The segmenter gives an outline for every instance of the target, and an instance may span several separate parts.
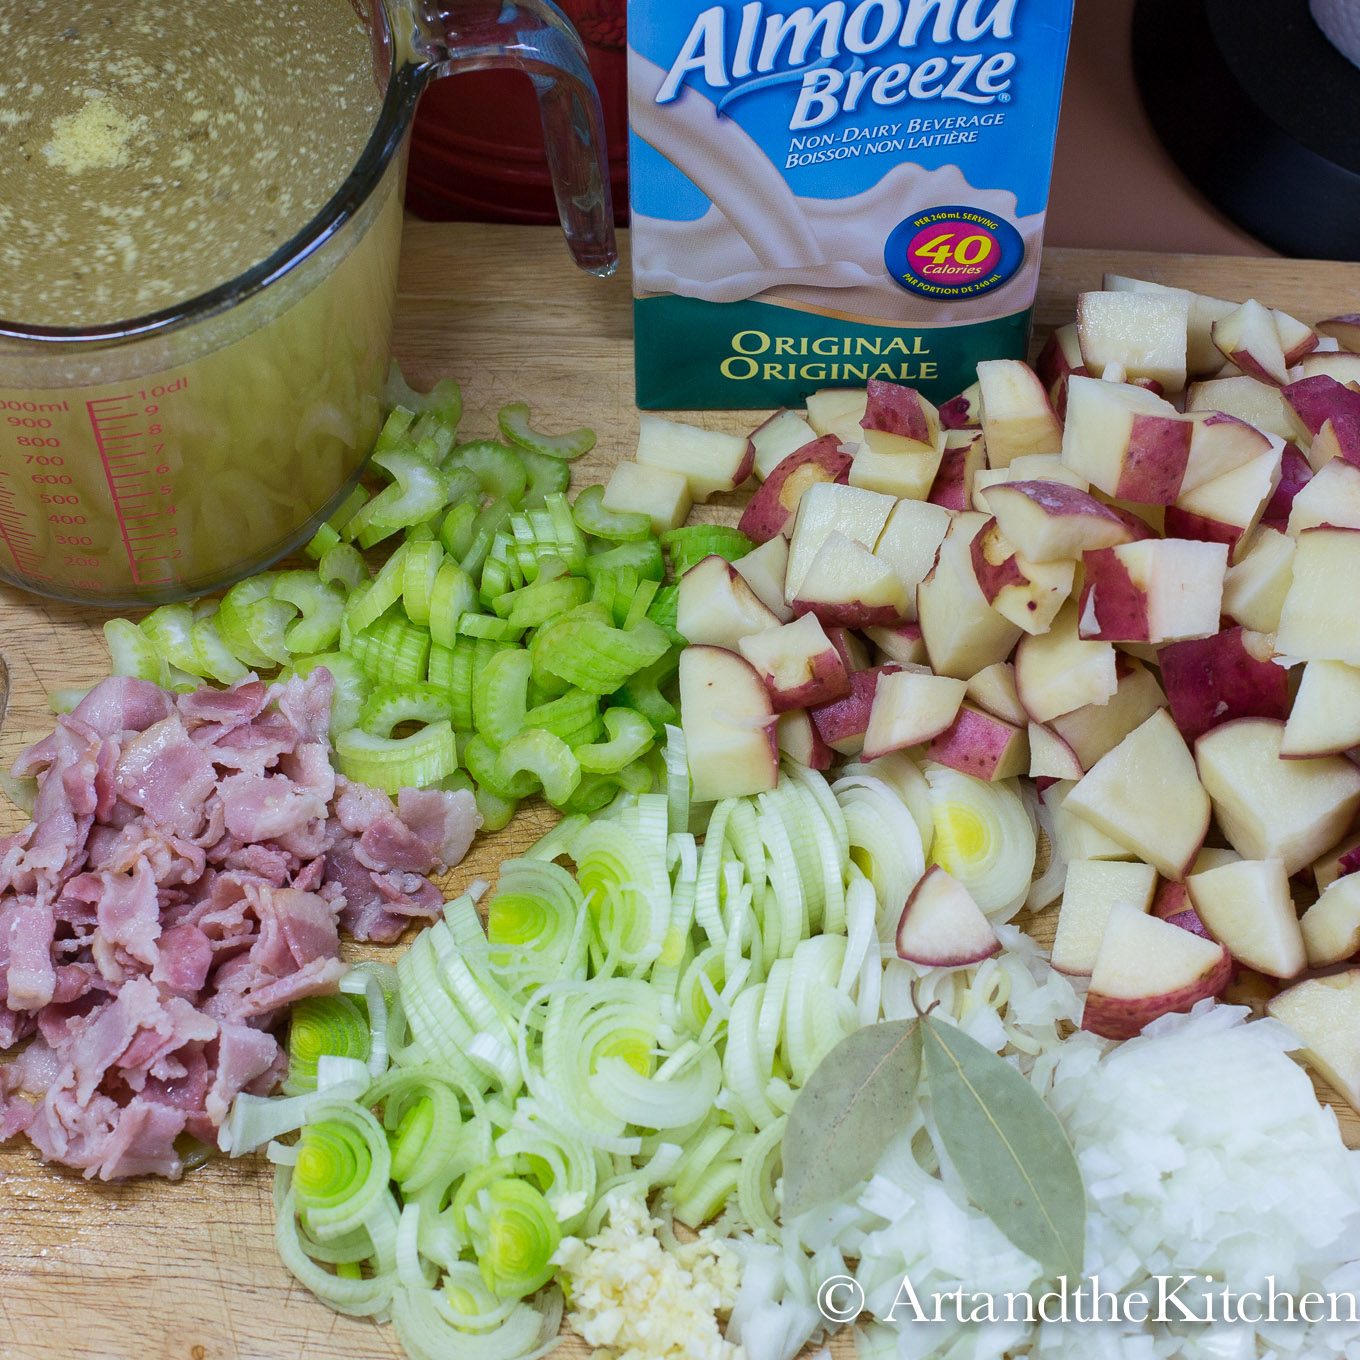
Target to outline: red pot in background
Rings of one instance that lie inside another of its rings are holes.
[[[478,71],[434,81],[424,93],[414,122],[405,205],[419,216],[432,219],[554,224],[559,220],[546,163],[537,103],[528,77],[516,71]],[[602,102],[616,225],[626,225],[628,213],[625,0],[556,0],[582,36]]]

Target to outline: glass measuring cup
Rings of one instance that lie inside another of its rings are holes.
[[[144,317],[86,328],[31,326],[0,318],[0,579],[41,594],[113,607],[172,600],[217,589],[270,563],[308,538],[353,486],[378,427],[392,331],[401,227],[401,194],[410,126],[421,91],[433,77],[498,65],[529,73],[539,99],[550,166],[568,246],[581,268],[604,277],[616,264],[600,105],[579,39],[554,6],[541,0],[351,0],[367,27],[383,106],[369,141],[348,179],[305,228],[267,259],[213,290]]]

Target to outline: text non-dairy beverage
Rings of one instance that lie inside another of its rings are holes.
[[[631,212],[638,406],[646,408],[761,408],[794,404],[819,387],[862,385],[873,377],[909,384],[940,401],[968,385],[978,359],[1024,355],[1035,288],[1073,0],[832,0],[817,7],[786,0],[630,0],[628,12]]]

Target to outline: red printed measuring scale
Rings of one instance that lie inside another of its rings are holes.
[[[362,7],[383,102],[377,125],[350,177],[314,219],[274,255],[224,285],[175,306],[131,321],[85,328],[28,326],[0,319],[0,578],[43,594],[116,606],[175,599],[212,590],[261,568],[304,541],[352,487],[377,430],[390,345],[401,222],[400,194],[410,123],[419,94],[432,77],[490,65],[510,65],[535,76],[563,227],[578,265],[601,276],[613,271],[615,256],[599,106],[579,42],[554,9],[538,0],[462,0],[456,8],[439,0],[383,0]]]

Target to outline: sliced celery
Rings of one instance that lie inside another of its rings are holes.
[[[460,635],[508,643],[517,642],[523,634],[523,628],[514,626],[510,621],[466,611],[461,617],[458,624],[458,631]]]
[[[601,573],[630,567],[636,571],[640,579],[654,579],[661,582],[665,575],[665,559],[659,542],[655,538],[639,542],[622,544],[603,552],[594,554],[587,558],[584,567],[587,575],[592,581]]]
[[[528,773],[542,786],[545,798],[558,807],[571,796],[581,779],[581,767],[572,751],[561,739],[542,729],[530,729],[516,736],[501,749],[495,763],[495,778],[502,787],[511,787]]]
[[[520,799],[514,798],[503,798],[491,792],[488,788],[478,785],[473,792],[478,810],[482,817],[482,829],[491,832],[503,829],[513,818],[518,808]]]
[[[315,560],[320,560],[341,541],[344,528],[368,499],[368,492],[361,486],[355,486],[335,514],[322,524],[303,551]]]
[[[433,641],[446,647],[454,646],[460,618],[476,606],[476,589],[471,578],[458,562],[449,557],[442,561],[430,592],[429,615],[428,621]]]
[[[428,458],[417,450],[394,449],[374,454],[372,461],[392,473],[396,484],[384,488],[359,511],[345,528],[345,535],[358,541],[361,547],[368,548],[401,529],[430,518],[445,505],[447,497],[445,477]]]
[[[529,423],[531,413],[528,404],[516,403],[502,407],[498,414],[498,424],[503,434],[514,444],[536,454],[569,461],[581,456],[594,446],[596,438],[593,430],[581,427],[562,435],[549,436],[536,432]]]
[[[733,562],[749,553],[755,545],[741,530],[725,526],[701,524],[681,527],[662,533],[660,540],[670,560],[674,579],[678,580],[689,568],[707,556],[715,554]]]
[[[471,548],[480,508],[470,500],[464,500],[450,507],[440,526],[438,535],[447,552],[453,557],[461,561]]]
[[[591,592],[588,582],[578,577],[564,576],[546,578],[542,570],[537,581],[499,598],[509,603],[508,622],[513,626],[523,628],[536,627],[585,602]]]
[[[444,549],[440,543],[433,541],[408,542],[402,576],[402,605],[411,623],[429,626],[431,619],[431,600],[437,576],[443,563]]]
[[[113,675],[149,680],[164,686],[168,679],[168,663],[151,640],[136,623],[121,618],[105,620],[103,631],[110,653]]]
[[[633,595],[621,624],[625,631],[631,630],[647,617],[652,603],[661,588],[660,582],[649,579],[645,579],[639,583]]]
[[[321,581],[316,573],[300,570],[279,573],[273,583],[272,592],[273,598],[295,606],[302,615],[284,631],[285,654],[280,663],[285,664],[295,654],[321,652],[333,648],[338,640],[341,620],[345,611],[346,595],[339,585]]]
[[[603,724],[609,739],[605,742],[574,747],[574,753],[583,772],[599,774],[614,774],[646,752],[654,744],[655,733],[649,720],[637,711],[615,705],[603,713]]]
[[[573,688],[562,695],[534,705],[525,713],[523,724],[525,728],[541,728],[554,734],[573,747],[593,741],[602,729],[598,696]]]
[[[605,488],[600,484],[584,487],[578,494],[573,506],[573,515],[576,523],[582,531],[593,536],[620,542],[645,540],[651,534],[651,522],[648,515],[638,512],[620,512],[607,510],[602,503]]]
[[[531,668],[531,659],[528,651],[517,648],[507,648],[492,658],[483,669],[475,684],[473,698],[473,720],[476,731],[491,745],[500,749],[524,728],[526,711],[526,694]]]
[[[361,584],[370,580],[368,569],[360,553],[351,543],[337,543],[324,554],[319,562],[317,576],[323,582],[335,581],[351,592]]]
[[[529,508],[543,505],[548,494],[567,491],[570,480],[570,468],[561,459],[540,454],[526,448],[519,448],[519,455],[526,469],[528,480],[521,502],[522,507]]]
[[[182,602],[160,606],[141,621],[140,628],[167,662],[185,672],[203,678],[208,674],[193,643],[194,614],[190,604]]]
[[[224,643],[241,661],[252,667],[270,668],[288,663],[292,654],[285,640],[285,630],[298,613],[297,607],[272,595],[277,573],[264,573],[239,582],[223,596],[216,618],[218,631]]]
[[[592,606],[581,606],[547,627],[552,634],[551,643],[543,647],[542,664],[545,669],[570,683],[588,691],[603,694],[613,692],[633,674],[660,659],[670,647],[670,640],[663,630],[649,620],[644,620],[627,633],[595,618],[580,617],[582,610]]]
[[[454,448],[445,466],[465,468],[475,476],[482,492],[493,497],[506,499],[517,505],[522,501],[527,483],[527,473],[524,463],[515,450],[504,444],[491,440],[479,440],[460,445]]]
[[[448,693],[426,682],[407,685],[385,685],[375,689],[366,701],[359,715],[358,726],[365,732],[375,736],[390,737],[397,726],[407,722],[430,723],[450,719],[452,706]]]
[[[679,663],[679,646],[673,646],[658,661],[634,674],[612,696],[615,703],[634,709],[647,718],[659,735],[667,724],[678,722],[678,710],[661,691],[675,679]]]
[[[462,416],[463,404],[459,384],[451,378],[442,379],[425,394],[418,393],[408,385],[395,358],[390,366],[384,397],[386,405],[406,408],[406,414],[433,414],[446,424],[456,428]],[[403,429],[410,425],[409,419]]]
[[[245,677],[249,672],[249,668],[231,652],[221,637],[217,625],[216,612],[195,620],[192,630],[193,646],[202,672],[209,678],[220,684],[229,685]]]
[[[474,526],[470,544],[460,561],[460,565],[474,579],[478,578],[491,550],[496,535],[508,521],[514,509],[508,501],[501,499],[490,503],[480,511]]]
[[[430,643],[429,631],[412,624],[394,610],[368,629],[354,636],[346,650],[357,659],[367,674],[378,683],[414,683],[422,680],[427,672]]]
[[[402,544],[391,556],[364,591],[352,593],[345,614],[345,624],[351,634],[357,634],[374,623],[401,598],[408,545]]]
[[[447,721],[436,721],[410,736],[396,739],[379,737],[357,729],[340,733],[335,739],[335,754],[339,770],[349,778],[378,787],[394,794],[404,787],[422,788],[453,773],[457,766],[457,752],[452,729]]]
[[[539,781],[527,770],[521,771],[504,780],[498,774],[497,763],[500,752],[483,738],[474,734],[463,746],[463,762],[481,789],[485,789],[495,796],[507,800],[517,800],[528,796],[540,787]]]

